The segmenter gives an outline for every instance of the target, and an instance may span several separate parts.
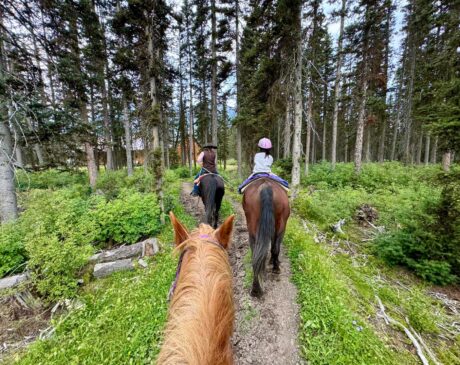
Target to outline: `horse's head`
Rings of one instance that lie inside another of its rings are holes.
[[[197,242],[203,244],[211,242],[217,243],[226,250],[229,248],[233,226],[234,219],[234,215],[228,217],[220,227],[215,230],[210,226],[206,224],[200,224],[198,228],[189,233],[186,228],[175,216],[171,211],[170,216],[174,231],[175,246],[182,251],[182,250],[186,248],[188,242]]]
[[[171,211],[170,216],[174,231],[176,249],[181,253],[175,281],[170,291],[171,301],[164,343],[157,362],[162,365],[183,364],[199,365],[232,364],[231,334],[233,330],[234,312],[232,285],[232,273],[226,251],[230,245],[234,216],[229,217],[218,229],[214,230],[208,225],[202,224],[190,233]]]

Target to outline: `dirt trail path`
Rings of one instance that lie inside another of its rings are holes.
[[[261,299],[252,298],[249,294],[249,282],[245,277],[245,258],[249,249],[248,237],[244,213],[240,204],[232,201],[233,208],[236,213],[236,219],[230,257],[234,279],[234,290],[236,310],[236,320],[233,341],[235,360],[236,365],[269,365],[273,364],[286,365],[306,364],[300,358],[298,348],[297,336],[298,330],[298,307],[296,303],[296,288],[290,281],[291,272],[288,259],[283,251],[280,256],[282,273],[278,276],[268,273],[265,282],[265,296]],[[202,203],[189,195],[192,188],[192,184],[184,183],[182,189],[181,200],[189,214],[195,215],[201,222],[204,214],[204,209]]]

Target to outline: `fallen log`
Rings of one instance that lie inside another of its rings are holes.
[[[93,273],[94,277],[101,278],[109,275],[115,272],[121,271],[134,270],[134,265],[131,259],[124,259],[116,261],[104,263],[99,263],[95,265]]]
[[[0,290],[12,288],[18,285],[22,282],[26,281],[29,277],[27,273],[23,273],[25,274],[21,274],[8,277],[1,279],[0,280]]]
[[[94,255],[90,258],[90,262],[95,263],[102,263],[136,257],[151,256],[155,255],[159,250],[158,243],[156,238],[150,238],[132,245],[125,245],[112,250],[105,251],[98,253]]]

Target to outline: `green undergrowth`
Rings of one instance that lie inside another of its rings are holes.
[[[367,322],[360,302],[348,284],[345,276],[341,273],[340,268],[334,261],[326,250],[314,242],[310,236],[306,235],[298,219],[292,216],[289,222],[284,241],[288,249],[293,275],[293,279],[298,289],[298,298],[301,322],[299,336],[302,354],[311,364],[412,364],[417,362],[409,352],[398,352],[391,349]]]
[[[56,319],[52,323],[56,330],[50,339],[37,341],[24,352],[15,355],[15,363],[20,364],[124,364],[142,364],[153,363],[159,351],[168,306],[167,294],[176,270],[177,258],[172,253],[173,232],[168,218],[166,223],[158,237],[160,244],[160,253],[149,259],[147,269],[138,268],[134,271],[117,273],[107,278],[94,281],[84,287],[77,297],[77,301],[83,304],[82,308],[74,310]],[[178,218],[190,229],[196,226],[196,221],[185,212],[179,200],[180,192],[180,181],[170,178],[165,193],[170,207]]]
[[[329,164],[312,165],[309,175],[302,178],[303,189],[293,205],[301,216],[316,223],[324,231],[330,231],[330,227],[341,219],[345,219],[344,231],[353,238],[355,232],[363,230],[358,224],[365,226],[377,226],[385,228],[367,244],[368,251],[381,257],[390,265],[401,265],[407,267],[425,280],[441,285],[453,283],[459,280],[460,270],[460,237],[458,226],[460,219],[460,191],[458,187],[459,167],[453,166],[451,174],[444,174],[438,166],[421,167],[407,166],[396,163],[364,164],[360,175],[353,174],[353,164],[337,164],[336,169],[332,170]],[[359,221],[358,216],[363,208],[372,209],[374,213],[369,224],[363,220]]]

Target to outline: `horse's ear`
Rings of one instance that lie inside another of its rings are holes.
[[[189,234],[187,230],[183,224],[176,218],[172,211],[171,210],[169,214],[174,231],[174,237],[176,246],[180,245],[183,242],[189,238]]]
[[[235,215],[231,215],[231,216],[227,218],[224,222],[215,232],[215,237],[220,244],[226,249],[228,250],[231,239],[233,227],[234,219]]]

